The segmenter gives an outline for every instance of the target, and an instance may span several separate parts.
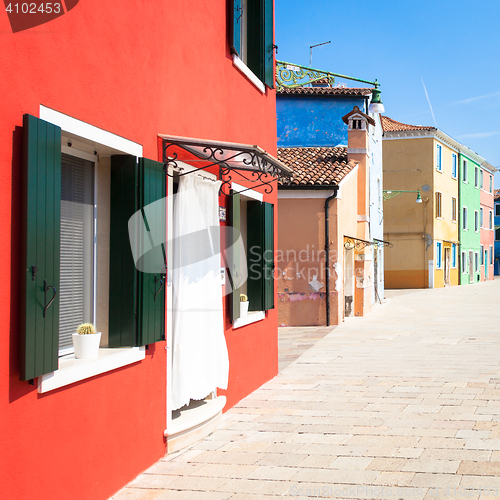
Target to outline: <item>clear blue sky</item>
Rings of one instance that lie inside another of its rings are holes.
[[[469,0],[381,0],[374,2],[362,0],[275,0],[276,43],[279,47],[277,59],[309,66],[309,46],[331,40],[331,44],[313,49],[312,67],[369,80],[378,79],[387,116],[407,124],[436,126],[444,132],[482,156],[495,167],[500,168],[500,124],[498,114],[500,110],[500,0],[473,1]],[[495,187],[500,189],[500,172],[495,177]],[[433,113],[427,100],[422,79],[425,84]]]

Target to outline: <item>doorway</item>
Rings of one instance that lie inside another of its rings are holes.
[[[344,248],[344,254],[345,258],[344,267],[344,317],[354,317],[354,282],[355,278],[354,273],[354,248]]]
[[[451,252],[451,248],[449,247],[445,247],[444,264],[444,282],[445,286],[450,285],[450,274]]]

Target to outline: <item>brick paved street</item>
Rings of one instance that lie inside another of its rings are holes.
[[[491,282],[443,289],[386,292],[387,303],[376,306],[366,318],[355,318],[334,329],[302,329],[283,329],[280,333],[280,374],[227,412],[224,425],[202,442],[181,454],[161,460],[116,495],[115,500],[191,499],[224,500],[294,498],[424,498],[471,499],[500,497],[500,279]]]

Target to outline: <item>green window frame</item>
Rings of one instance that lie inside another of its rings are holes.
[[[274,88],[274,0],[232,0],[231,32],[230,43],[232,52],[236,54],[260,80],[270,88]]]
[[[59,325],[60,248],[61,214],[61,128],[31,115],[23,115],[22,224],[22,260],[23,268],[21,310],[20,355],[20,380],[30,380],[58,369]],[[138,272],[135,268],[110,271],[110,303],[114,291],[119,290],[123,297],[134,296],[130,313],[137,317],[133,330],[127,329],[125,338],[112,337],[110,328],[110,346],[146,345],[164,338],[164,287],[160,291],[160,284],[154,282],[154,276]],[[135,197],[121,199],[123,210],[140,209],[159,195],[165,196],[166,182],[162,164],[129,156],[129,161],[134,163],[134,172],[124,171],[123,176],[133,180],[137,192]],[[124,260],[127,253],[132,253],[128,237],[128,221],[123,214],[119,218],[112,207],[111,214],[110,240],[112,246],[116,244],[113,238],[119,233],[122,245],[118,251],[110,251],[110,265],[119,260]],[[112,180],[111,189],[112,198],[122,188],[131,188]],[[149,174],[152,167],[155,171],[154,178]],[[157,294],[154,308],[150,303]],[[152,186],[157,186],[154,193]]]

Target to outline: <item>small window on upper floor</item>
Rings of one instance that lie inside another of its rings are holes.
[[[438,144],[437,147],[436,167],[437,170],[441,172],[442,170],[442,146]]]
[[[438,192],[436,192],[435,195],[435,200],[436,208],[435,214],[436,212],[436,217],[438,218],[442,217],[442,193]]]
[[[495,206],[495,214],[496,216],[500,216],[500,203],[496,203]]]
[[[492,193],[493,189],[493,176],[490,175],[489,178],[489,192]]]
[[[273,0],[232,0],[232,31],[230,43],[232,52],[236,54],[257,77],[270,88],[274,88],[274,25]]]
[[[452,177],[456,179],[457,177],[458,172],[457,171],[457,156],[456,154],[452,154]]]
[[[475,167],[475,174],[474,181],[474,185],[477,189],[479,186],[479,171],[478,167]]]
[[[484,187],[484,175],[483,175],[484,173],[482,169],[480,171],[480,188],[483,189]]]
[[[462,178],[463,182],[468,182],[468,167],[467,160],[463,160],[463,165]]]

